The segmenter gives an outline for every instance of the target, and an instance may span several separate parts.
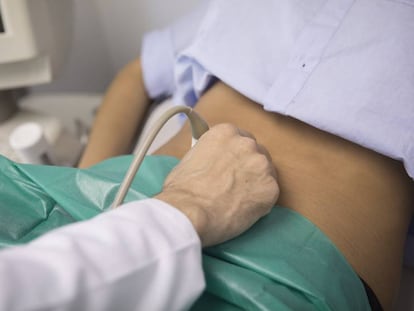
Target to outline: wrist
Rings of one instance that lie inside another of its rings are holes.
[[[168,204],[180,211],[189,219],[197,233],[200,238],[202,245],[204,245],[204,235],[206,231],[207,223],[208,218],[206,213],[202,207],[198,203],[194,196],[184,191],[164,191],[153,197]]]

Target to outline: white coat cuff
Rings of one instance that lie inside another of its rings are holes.
[[[164,218],[160,221],[167,225],[169,224],[177,234],[181,235],[184,241],[197,241],[200,245],[201,249],[201,241],[193,225],[187,216],[178,209],[171,205],[161,200],[152,198],[139,201],[135,201],[124,204],[120,207],[128,209],[128,214],[133,214],[137,216],[137,221],[141,221],[141,212],[134,213],[134,208],[140,209],[144,208],[153,210],[151,214],[156,215],[156,217]],[[178,232],[175,231],[177,228]]]

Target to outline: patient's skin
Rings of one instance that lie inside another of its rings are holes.
[[[404,243],[414,204],[414,188],[412,180],[408,177],[401,163],[390,159],[352,143],[314,128],[294,119],[274,113],[265,112],[263,108],[222,83],[216,83],[198,102],[196,109],[211,125],[225,122],[234,124],[253,133],[259,142],[265,146],[270,152],[278,172],[281,193],[278,204],[295,210],[315,223],[335,244],[339,248],[358,274],[371,286],[385,309],[391,309],[394,293],[398,290]],[[156,153],[182,157],[190,144],[190,131],[187,123],[182,130],[168,143],[159,149]]]

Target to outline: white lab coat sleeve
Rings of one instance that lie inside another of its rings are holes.
[[[148,199],[142,201],[129,203],[116,210],[102,214],[90,220],[69,225],[51,232],[24,246],[14,247],[0,251],[0,310],[92,310],[185,310],[189,308],[202,291],[205,285],[201,262],[201,246],[199,238],[187,217],[176,209],[161,201],[154,199]]]
[[[144,35],[142,43],[141,54],[141,60],[144,82],[145,87],[150,98],[157,98],[163,96],[169,96],[173,94],[175,89],[174,66],[176,56],[191,43],[198,31],[203,18],[207,11],[210,0],[201,0],[190,13],[179,19],[170,26],[163,29],[150,32]]]

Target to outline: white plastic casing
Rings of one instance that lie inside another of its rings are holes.
[[[25,123],[19,126],[14,130],[10,136],[10,145],[25,163],[38,164],[57,164],[50,145],[46,139],[42,128],[38,123],[28,122],[30,123]]]
[[[54,76],[62,65],[70,46],[72,35],[73,9],[73,0],[0,0],[0,9],[5,31],[0,33],[0,90],[22,87],[51,82]]]

